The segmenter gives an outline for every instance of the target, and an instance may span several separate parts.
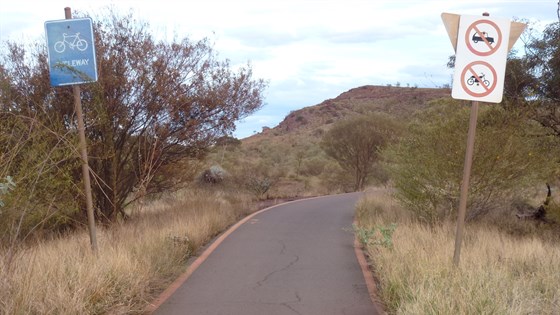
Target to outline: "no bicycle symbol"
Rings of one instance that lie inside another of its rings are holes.
[[[498,50],[501,45],[503,36],[501,31],[497,24],[490,20],[484,19],[476,21],[470,25],[465,33],[465,40],[467,48],[474,54],[480,56],[488,56],[493,54]]]
[[[497,74],[495,69],[488,62],[482,61],[475,61],[468,64],[463,70],[461,74],[461,84],[464,91],[472,97],[483,97],[488,95],[493,92],[497,85]]]

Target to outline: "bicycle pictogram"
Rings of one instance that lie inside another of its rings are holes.
[[[65,33],[63,33],[63,40],[55,42],[54,49],[57,53],[62,53],[66,50],[66,46],[67,44],[70,49],[74,50],[74,48],[76,48],[80,51],[84,51],[87,49],[88,45],[87,41],[84,39],[80,38],[80,34],[79,32],[72,35],[69,35]]]

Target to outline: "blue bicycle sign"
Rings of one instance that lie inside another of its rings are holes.
[[[81,19],[70,19],[51,21],[45,22],[45,27],[50,76],[51,86],[60,86],[93,82],[97,81],[97,70],[95,56],[95,48],[93,32],[93,21],[89,18]]]
[[[69,35],[65,33],[63,33],[63,40],[55,42],[54,49],[57,53],[62,53],[66,50],[66,46],[67,44],[69,48],[73,50],[75,48],[79,50],[80,51],[84,51],[87,49],[88,45],[87,41],[84,39],[80,38],[80,34],[79,32],[72,35]]]

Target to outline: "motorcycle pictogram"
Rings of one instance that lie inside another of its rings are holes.
[[[485,75],[486,74],[482,73],[481,74],[478,78],[474,76],[474,75],[467,79],[467,84],[470,85],[477,84],[475,85],[479,86],[481,81],[484,85],[489,86],[490,84],[489,80],[485,79]]]

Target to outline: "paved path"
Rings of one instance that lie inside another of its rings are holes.
[[[350,231],[353,219],[354,207],[361,194],[355,193],[292,202],[258,214],[226,238],[175,293],[156,310],[155,314],[217,314],[230,315],[317,314],[324,315],[331,314],[342,315],[377,314],[374,306],[369,297],[365,281],[353,248],[354,236]]]

